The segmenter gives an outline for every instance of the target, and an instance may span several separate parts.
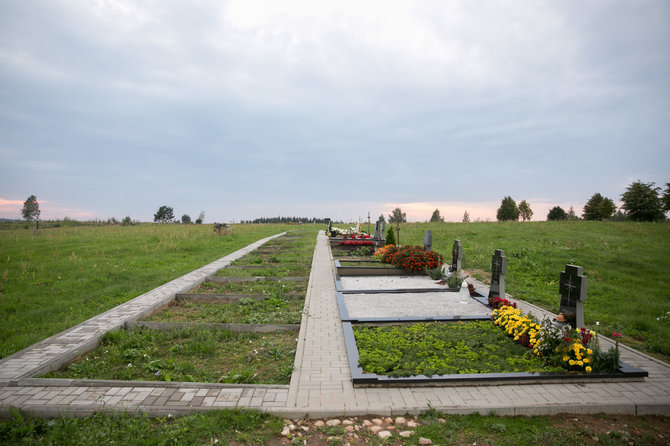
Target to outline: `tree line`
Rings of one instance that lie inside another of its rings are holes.
[[[618,210],[613,200],[598,193],[593,194],[583,207],[582,219],[586,220],[645,221],[664,221],[666,212],[670,211],[670,183],[666,183],[666,189],[661,193],[661,188],[656,186],[654,182],[644,183],[638,180],[628,186],[625,192],[621,195],[622,207]],[[524,199],[517,207],[515,201],[508,195],[503,199],[500,207],[497,212],[497,221],[518,221],[519,215],[523,215],[522,208],[527,208],[526,213],[530,208]],[[567,212],[559,206],[555,206],[548,213],[547,220],[575,220],[579,219],[572,207]]]

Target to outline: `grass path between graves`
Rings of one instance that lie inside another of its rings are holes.
[[[229,235],[214,235],[211,225],[143,224],[138,226],[66,227],[44,229],[34,236],[32,229],[0,229],[0,357],[7,356],[45,338],[77,324],[260,239],[287,230],[297,230],[296,226],[274,224],[254,225],[234,225]],[[315,236],[321,225],[302,225],[299,230],[312,232]]]
[[[401,243],[422,245],[425,229],[431,229],[433,233],[433,249],[444,255],[447,261],[451,261],[451,252],[454,239],[460,239],[463,249],[463,267],[488,284],[491,270],[491,258],[495,249],[505,249],[507,260],[506,291],[513,296],[554,312],[559,310],[558,278],[567,263],[582,266],[588,281],[588,296],[584,305],[586,325],[608,336],[613,331],[624,332],[623,342],[670,363],[670,281],[668,277],[670,266],[670,224],[624,222],[563,221],[559,222],[459,223],[417,223],[403,224],[400,231]]]

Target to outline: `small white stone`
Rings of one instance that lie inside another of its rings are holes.
[[[419,445],[429,445],[433,444],[432,440],[422,437],[421,437],[418,442]]]
[[[332,420],[328,420],[326,423],[327,426],[337,426],[341,424],[341,421],[338,419],[330,419]]]
[[[370,421],[366,419],[367,420],[363,420],[363,425],[367,427],[373,426],[371,425],[374,424]]]
[[[383,423],[384,422],[380,419],[374,419],[373,418],[372,423],[378,426],[381,426]]]
[[[307,426],[301,426],[301,428],[304,432],[308,432],[309,431],[309,427]]]
[[[438,422],[442,424],[446,424],[446,420],[441,418],[440,419],[439,417]]]
[[[403,417],[397,417],[395,420],[395,424],[398,425],[403,425],[407,423],[406,419]]]
[[[290,435],[290,429],[289,431],[288,427],[284,427],[281,433],[281,435],[286,437]]]
[[[342,421],[342,424],[345,426],[353,425],[354,423],[353,421],[349,419],[346,419]]]
[[[391,436],[392,436],[391,432],[387,431],[380,431],[378,434],[379,437],[383,439],[387,438]]]
[[[399,433],[399,437],[400,436],[404,438],[407,438],[411,436],[413,432],[411,431],[403,431]]]
[[[392,418],[388,417],[387,416],[384,420],[384,423],[388,424],[392,424],[393,422]]]
[[[346,426],[345,429],[347,432],[351,432],[350,433],[355,431],[355,430],[354,426],[348,425],[350,426]]]
[[[324,421],[320,420],[317,420],[314,424],[315,427],[324,427],[325,425]]]
[[[418,425],[415,421],[408,421],[407,423],[407,427],[411,428],[415,428],[419,426]]]
[[[297,427],[293,424],[290,424],[288,427],[290,431],[294,431],[296,428]]]
[[[382,429],[382,427],[380,426],[372,426],[370,429],[370,431],[374,434],[375,434],[379,433]]]

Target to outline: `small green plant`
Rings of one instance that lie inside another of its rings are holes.
[[[386,237],[386,242],[385,240],[386,245],[396,245],[396,241],[394,229],[393,228],[389,226],[387,230]]]
[[[446,281],[449,288],[460,288],[462,284],[465,279],[466,278],[455,273],[453,273],[447,277]]]
[[[427,269],[426,272],[432,280],[439,280],[443,279],[444,275],[443,271],[440,267],[436,267],[436,268]]]

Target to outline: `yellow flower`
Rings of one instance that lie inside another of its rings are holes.
[[[584,363],[589,363],[590,361],[590,359],[588,358],[586,358],[584,359],[583,360]]]
[[[568,362],[570,358],[568,356],[564,356],[563,359],[563,361],[567,362],[567,360]]]
[[[590,366],[587,366],[585,369],[586,372],[589,373],[593,370],[592,369]]]
[[[592,355],[593,353],[594,352],[590,349],[588,349],[587,352],[588,355]]]
[[[571,359],[570,361],[569,359],[569,363],[572,367],[573,366],[575,365],[575,361]]]

